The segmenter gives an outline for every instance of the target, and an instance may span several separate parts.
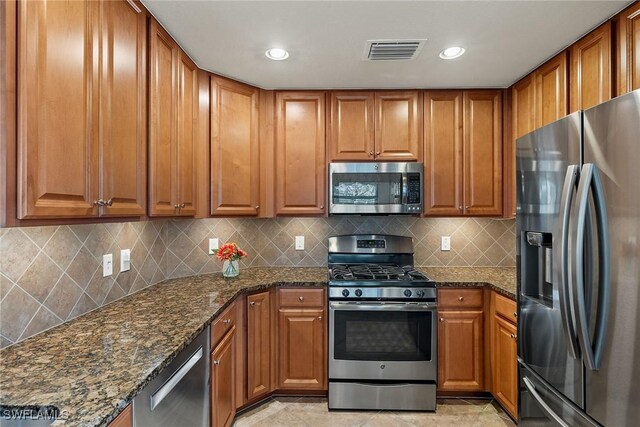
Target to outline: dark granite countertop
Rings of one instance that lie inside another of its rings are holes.
[[[246,268],[237,279],[224,279],[220,273],[167,280],[102,308],[0,351],[0,404],[10,406],[55,405],[66,418],[58,421],[53,425],[94,426],[107,425],[133,398],[144,386],[206,327],[238,294],[267,288],[271,286],[312,286],[327,285],[327,271],[325,267],[312,268]],[[507,296],[515,298],[515,268],[419,268],[438,282],[438,286],[488,286]]]
[[[420,267],[419,269],[429,277],[436,281],[438,287],[488,287],[493,290],[512,299],[516,299],[516,267]]]

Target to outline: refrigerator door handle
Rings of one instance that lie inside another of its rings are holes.
[[[573,293],[577,306],[576,324],[580,343],[586,366],[589,370],[598,370],[601,365],[609,314],[611,286],[610,281],[610,254],[607,212],[602,183],[597,169],[594,164],[589,163],[582,166],[581,179],[577,195],[577,203],[578,215],[576,224],[574,268],[573,273],[574,278]],[[595,209],[596,227],[598,235],[598,260],[599,264],[598,275],[599,284],[598,289],[598,300],[593,342],[591,340],[587,318],[587,309],[585,300],[584,281],[584,239],[586,228],[586,216],[589,200],[589,194],[593,195]]]
[[[554,252],[553,259],[558,261],[553,263],[555,281],[558,285],[561,318],[566,339],[569,344],[567,349],[570,356],[575,359],[579,356],[577,337],[575,329],[576,315],[571,299],[569,284],[568,237],[569,224],[572,202],[575,192],[580,170],[578,165],[571,165],[567,167],[561,198],[560,211],[560,221],[558,221],[558,227],[555,231],[552,246]]]
[[[538,393],[534,385],[528,377],[524,376],[523,379],[525,386],[534,398],[543,411],[556,422],[559,426],[564,427],[568,427],[570,426],[561,419],[549,406],[542,398]]]

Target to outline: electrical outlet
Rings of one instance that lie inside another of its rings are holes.
[[[451,249],[451,237],[449,236],[441,236],[441,251],[450,251]]]
[[[131,270],[130,269],[130,253],[131,253],[130,249],[123,249],[125,250],[121,250],[120,263],[120,272],[127,271]]]
[[[219,249],[219,239],[217,238],[210,238],[209,241],[209,255],[211,255],[213,254],[213,250],[215,250]]]
[[[111,254],[105,254],[107,255],[103,255],[103,277],[105,277],[109,276],[113,274],[113,255]]]
[[[304,236],[295,236],[295,250],[304,250],[305,245]]]

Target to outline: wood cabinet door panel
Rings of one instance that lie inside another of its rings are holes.
[[[567,74],[568,70],[567,65],[567,53],[564,51],[540,67],[535,73],[536,86],[535,106],[536,110],[535,117],[536,128],[549,124],[567,115],[568,110],[567,95]]]
[[[326,388],[325,381],[326,373],[325,369],[327,362],[327,351],[325,343],[326,332],[325,309],[280,309],[279,313],[278,336],[279,343],[278,348],[279,352],[278,357],[279,364],[278,368],[279,378],[278,385],[279,389],[310,390],[322,390]]]
[[[640,88],[640,2],[636,2],[629,7],[621,12],[618,16],[617,21],[618,35],[617,39],[618,45],[617,53],[618,87],[617,96]]]
[[[18,218],[75,217],[88,217],[98,215],[93,203],[97,196],[97,170],[98,162],[96,142],[98,83],[97,45],[93,42],[97,32],[99,11],[95,2],[62,2],[61,1],[19,1],[18,92]]]
[[[114,204],[100,208],[103,216],[145,215],[146,183],[146,49],[146,16],[139,4],[124,0],[100,2],[102,21],[102,30],[100,80],[102,86],[100,104],[100,126],[99,139],[101,158],[101,187],[98,196],[104,200],[111,200]]]
[[[612,93],[611,22],[609,21],[575,43],[570,48],[571,68],[570,90],[571,112],[589,108],[611,99]]]
[[[236,372],[236,354],[235,325],[220,343],[213,351],[211,355],[211,427],[225,427],[230,426],[233,422],[236,410],[235,396]]]
[[[465,213],[469,215],[502,215],[502,113],[501,92],[493,90],[465,91],[464,94],[464,171],[464,187]]]
[[[331,92],[331,106],[329,144],[330,161],[344,161],[373,160],[374,156],[374,92],[356,92],[351,91],[347,92]]]
[[[195,200],[197,192],[196,185],[196,154],[195,150],[197,145],[198,129],[199,102],[198,71],[197,66],[180,50],[178,66],[178,116],[176,145],[177,191],[178,196],[176,202],[180,205],[179,216],[194,216],[196,209]]]
[[[260,164],[259,166],[258,90],[252,87],[225,79],[211,76],[211,215],[258,215],[258,210]]]
[[[375,94],[375,108],[376,112],[375,127],[375,152],[376,160],[387,161],[421,161],[420,109],[420,91],[404,91],[402,92],[379,92]]]
[[[495,346],[493,350],[494,364],[494,376],[493,381],[494,395],[510,413],[513,417],[517,416],[518,383],[517,368],[517,331],[515,326],[498,316],[494,316],[494,332]]]
[[[483,311],[439,311],[438,362],[438,389],[445,391],[483,391],[484,385],[483,315]]]
[[[133,427],[133,417],[132,404],[129,404],[109,425],[109,427]]]
[[[279,92],[276,97],[276,112],[277,118],[276,143],[276,215],[322,215],[324,211],[326,172],[325,139],[325,92]]]
[[[271,364],[271,300],[269,291],[259,293],[247,296],[247,367],[248,401],[271,391],[271,378],[270,374]]]
[[[424,201],[426,215],[459,215],[463,214],[462,205],[462,119],[462,104],[463,96],[461,91],[435,91],[424,93],[424,152],[425,174]]]
[[[176,80],[177,46],[167,33],[152,19],[149,29],[150,37],[149,131],[149,190],[150,194],[149,211],[149,216],[164,215],[174,215],[178,212],[174,206],[177,202],[176,185],[176,152],[175,148],[176,132],[176,107],[177,101]]]
[[[511,90],[512,94],[512,131],[514,140],[529,133],[535,129],[535,74],[531,74],[514,84]],[[515,163],[515,154],[514,161]]]

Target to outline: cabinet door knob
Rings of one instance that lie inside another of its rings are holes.
[[[471,207],[467,205],[466,207],[465,205],[465,209],[467,209],[467,210]]]
[[[514,312],[513,315],[516,319],[517,317],[517,312]]]
[[[181,203],[180,206],[180,208],[184,208],[185,207],[185,203]]]
[[[261,207],[258,205],[256,205],[255,208],[257,210]]]
[[[179,204],[175,204],[174,207],[175,209],[179,209],[180,205]]]
[[[320,316],[319,315],[318,320],[322,320],[322,316]]]
[[[320,209],[324,209],[324,205],[320,205]]]
[[[304,301],[304,297],[302,296],[300,296],[299,299],[300,302],[303,302]]]
[[[464,301],[464,297],[461,296],[457,299],[461,302]]]
[[[463,211],[463,207],[461,204],[458,209],[459,209],[460,213],[461,212]]]
[[[440,318],[440,322],[444,322],[445,319],[442,317]]]
[[[231,323],[231,319],[226,319],[222,320],[223,323],[227,324]]]
[[[113,199],[111,198],[105,202],[105,205],[108,206],[112,206],[113,202]]]
[[[369,151],[368,155],[371,156],[375,155],[374,154],[374,152],[373,151]]]
[[[377,155],[375,156],[378,156],[382,153],[379,151],[378,150],[375,154]]]
[[[517,335],[513,334],[510,334],[510,336],[513,340],[517,340]]]
[[[220,360],[215,360],[214,359],[213,364],[217,366],[220,365]]]
[[[253,301],[251,303],[250,301],[250,306],[255,306],[256,303]]]
[[[94,200],[92,203],[93,206],[102,206],[102,200]]]

